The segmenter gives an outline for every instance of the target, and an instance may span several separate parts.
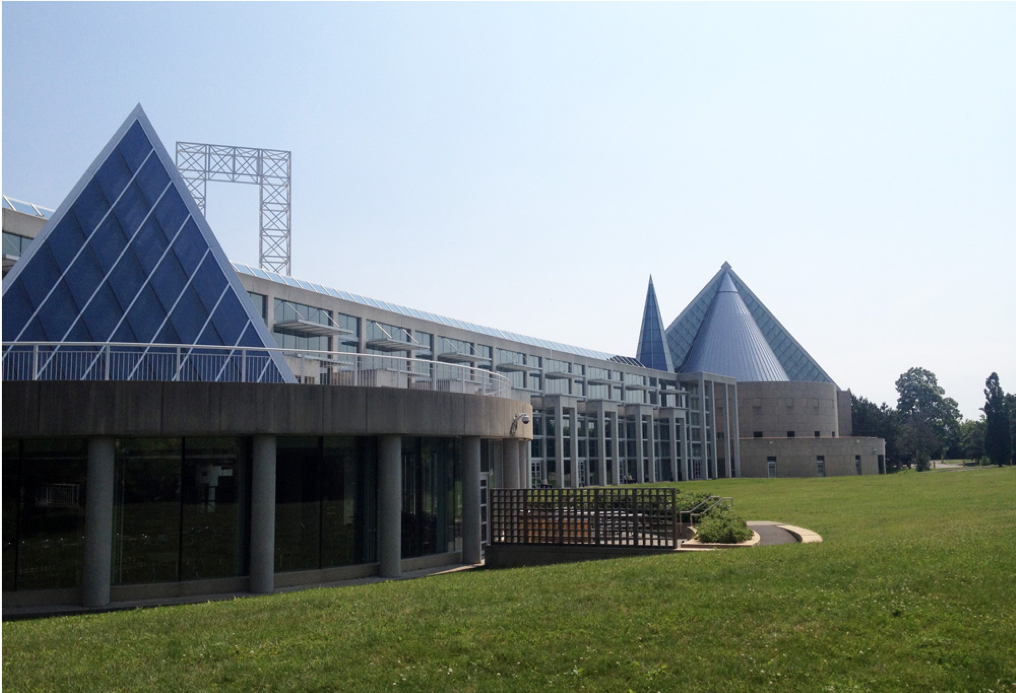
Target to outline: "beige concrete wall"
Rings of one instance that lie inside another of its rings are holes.
[[[857,475],[855,456],[860,455],[863,475],[879,474],[878,455],[885,456],[885,441],[879,438],[853,437],[839,438],[771,438],[767,439],[743,438],[741,442],[741,467],[743,477],[765,478],[768,474],[768,456],[777,457],[777,477],[817,477],[817,456],[825,457],[825,476]]]
[[[843,437],[853,436],[852,421],[851,392],[849,390],[841,390],[837,392],[839,418],[840,426],[839,435]]]
[[[755,433],[761,431],[763,438],[786,438],[788,431],[794,431],[796,438],[814,437],[817,430],[822,438],[842,435],[838,404],[837,387],[831,383],[805,382],[738,382],[737,392],[740,438],[753,438]]]

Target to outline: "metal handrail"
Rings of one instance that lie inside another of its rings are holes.
[[[689,510],[681,511],[682,522],[687,518],[686,524],[694,525],[696,519],[708,514],[711,510],[721,504],[725,503],[731,509],[733,505],[733,501],[732,497],[725,497],[712,496],[702,501]],[[703,510],[698,510],[704,506],[706,506]]]
[[[194,344],[188,345],[101,342],[3,342],[2,377],[4,381],[29,380],[115,380],[237,382],[282,382],[281,376],[272,367],[272,355],[281,356],[300,384],[345,385],[446,391],[512,398],[512,384],[506,376],[476,367],[439,361],[383,355],[269,347],[225,347]]]

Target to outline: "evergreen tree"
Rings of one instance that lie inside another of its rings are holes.
[[[1005,394],[1000,386],[997,373],[992,372],[986,381],[986,387],[984,391],[986,398],[986,403],[983,409],[986,420],[985,441],[984,445],[986,454],[991,462],[999,466],[1010,463],[1012,456],[1012,441],[1010,427],[1010,418]]]

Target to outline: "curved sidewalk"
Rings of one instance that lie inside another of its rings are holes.
[[[810,530],[777,522],[767,521],[749,521],[747,525],[761,537],[760,546],[796,543],[817,543],[822,541],[821,536]]]

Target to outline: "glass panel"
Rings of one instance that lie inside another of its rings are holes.
[[[59,440],[25,441],[20,489],[17,478],[10,479],[7,468],[9,460],[17,469],[17,443],[14,441],[14,458],[10,460],[8,444],[4,444],[4,590],[12,589],[15,583],[8,579],[9,572],[17,568],[17,589],[36,589],[72,587],[81,585],[84,523],[85,483],[87,463],[87,448],[84,440]],[[18,556],[7,565],[16,539]],[[11,522],[18,522],[17,531],[8,536],[8,527]],[[20,519],[11,516],[20,509]]]
[[[376,558],[376,443],[374,438],[324,438],[321,481],[322,511],[321,567],[325,567],[374,562]]]
[[[196,579],[246,575],[246,552],[247,542],[246,519],[248,515],[247,492],[248,467],[241,440],[236,438],[186,438],[182,486],[182,547],[181,579]]]
[[[281,473],[277,474],[276,487],[275,565],[276,571],[315,569],[319,568],[320,542],[319,462],[320,458],[319,439],[310,437],[290,438],[279,437],[277,445],[276,464]]]
[[[409,439],[403,438],[403,501],[402,554],[403,558],[453,551],[461,547],[461,460],[458,441],[454,439]]]
[[[131,584],[176,581],[179,577],[181,504],[180,500],[182,451],[180,439],[138,439],[117,439],[114,497],[114,526],[112,584]]]

